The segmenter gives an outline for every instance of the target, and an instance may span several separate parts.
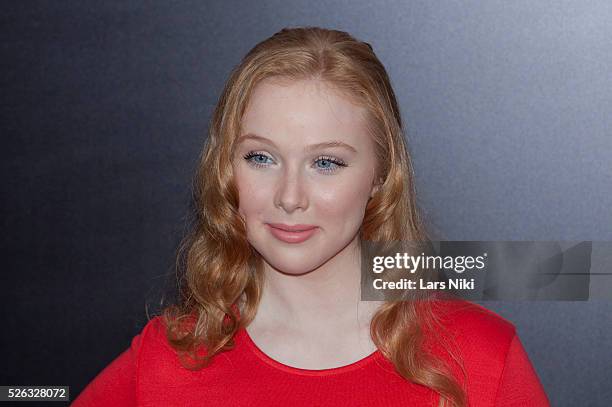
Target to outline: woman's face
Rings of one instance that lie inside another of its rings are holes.
[[[302,274],[314,270],[359,241],[359,233],[368,200],[376,191],[379,185],[374,185],[375,170],[377,166],[372,138],[368,135],[364,119],[365,109],[355,105],[320,80],[298,81],[283,85],[265,79],[255,87],[244,116],[234,159],[235,178],[239,193],[239,211],[246,223],[248,240],[269,265],[282,272],[290,274]],[[269,224],[310,225],[311,231],[292,234],[273,228]]]

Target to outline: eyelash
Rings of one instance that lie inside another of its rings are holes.
[[[334,157],[323,155],[318,157],[315,161],[316,162],[320,160],[324,160],[336,165],[337,167],[333,169],[332,168],[320,169],[325,173],[332,173],[337,171],[343,167],[347,167],[347,164],[342,160]],[[253,151],[246,153],[243,158],[252,165],[259,168],[266,167],[266,166],[251,160],[251,158],[260,156],[270,158],[265,154]]]

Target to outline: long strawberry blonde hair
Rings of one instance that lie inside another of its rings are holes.
[[[179,285],[180,298],[176,303],[165,308],[163,313],[168,341],[180,356],[184,367],[194,370],[207,366],[214,356],[234,346],[234,334],[252,321],[256,314],[263,286],[263,260],[247,241],[245,224],[238,212],[239,196],[233,177],[232,159],[234,143],[239,135],[242,117],[254,87],[263,79],[272,78],[291,80],[316,79],[323,81],[367,109],[369,131],[375,143],[379,166],[377,176],[384,183],[368,203],[360,232],[360,239],[373,241],[428,240],[428,235],[416,204],[413,169],[404,137],[399,108],[386,71],[369,44],[358,40],[345,32],[314,27],[284,28],[255,46],[233,70],[222,92],[211,119],[209,130],[194,179],[194,199],[197,216],[194,229],[180,244],[177,259],[177,268],[181,274]],[[370,331],[373,342],[401,376],[414,383],[428,387],[440,395],[439,406],[467,406],[466,390],[443,363],[424,350],[424,329],[437,323],[428,301],[387,301],[377,310],[371,322]]]

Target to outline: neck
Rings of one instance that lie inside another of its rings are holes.
[[[289,275],[276,270],[266,263],[264,268],[265,278],[264,287],[254,324],[269,327],[277,327],[281,326],[296,332],[306,331],[311,332],[345,329],[368,330],[371,317],[381,302],[360,301],[361,263],[359,241],[357,237],[339,253],[315,270],[299,275]]]

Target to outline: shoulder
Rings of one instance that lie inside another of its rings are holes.
[[[452,340],[446,343],[451,345],[452,353],[459,358],[448,358],[448,347],[433,346],[448,363],[458,379],[464,376],[467,380],[468,397],[472,400],[477,400],[484,405],[517,405],[550,406],[546,394],[522,345],[514,324],[498,314],[478,304],[464,300],[451,300],[441,301],[435,300],[431,305],[439,324],[433,324],[432,327],[440,327]]]
[[[160,353],[170,353],[174,354],[176,353],[174,349],[170,344],[168,340],[167,331],[168,326],[164,317],[162,316],[154,316],[147,322],[141,332],[138,336],[140,344],[140,353],[147,353],[153,352]],[[185,328],[190,323],[186,323]]]
[[[431,304],[435,322],[425,328],[426,340],[432,351],[453,364],[458,362],[470,377],[483,385],[493,386],[501,375],[506,358],[516,334],[516,328],[511,322],[494,312],[478,304],[460,299],[452,300],[434,300]]]
[[[167,326],[162,316],[155,316],[147,322],[140,333],[133,338],[131,348],[132,352],[136,359],[139,370],[152,363],[165,363],[176,358],[177,353],[168,341],[166,332]]]
[[[185,383],[189,383],[193,380],[195,373],[185,368],[181,361],[181,356],[177,350],[173,348],[168,339],[167,332],[167,324],[163,316],[155,316],[148,321],[140,333],[134,340],[138,342],[136,375],[140,392],[157,386],[168,385],[181,387]]]

